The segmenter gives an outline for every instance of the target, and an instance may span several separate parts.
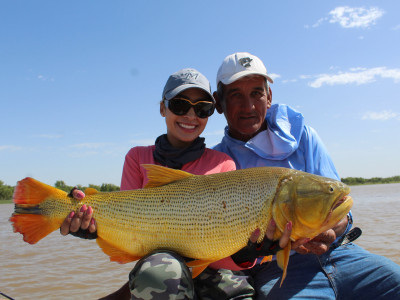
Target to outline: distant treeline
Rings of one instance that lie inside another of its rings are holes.
[[[76,186],[79,189],[84,191],[87,188],[93,188],[99,191],[104,192],[119,191],[120,187],[116,185],[103,183],[101,186],[97,185],[91,184],[87,187],[80,185]],[[3,181],[0,180],[0,200],[7,200],[12,199],[13,192],[14,190],[14,186],[5,185]],[[53,186],[64,191],[68,192],[72,191],[71,190],[74,186],[69,186],[64,183],[64,181],[59,180],[61,181],[56,181],[55,185]]]
[[[120,187],[116,185],[112,184],[108,184],[104,183],[103,184],[99,186],[100,185],[88,184],[90,185],[86,187],[86,186],[79,185],[75,186],[69,186],[64,183],[64,181],[63,181],[59,180],[61,181],[56,181],[55,185],[53,186],[64,191],[69,192],[75,187],[83,191],[87,188],[93,188],[97,190],[102,192],[106,192],[119,191],[120,189]]]
[[[349,185],[377,184],[394,183],[400,183],[400,176],[394,176],[392,177],[383,178],[379,177],[375,177],[368,179],[363,178],[359,177],[350,177],[342,178],[341,181]],[[119,191],[120,187],[116,185],[103,183],[101,186],[97,185],[91,184],[87,187],[81,185],[75,186],[79,189],[84,191],[87,188],[93,188],[99,191],[104,192]],[[0,180],[0,200],[8,200],[12,199],[14,188],[13,186],[5,185],[3,181]],[[64,183],[64,181],[58,180],[53,186],[66,192],[70,192],[73,186],[69,186]]]
[[[400,183],[400,176],[394,176],[392,177],[383,178],[379,177],[375,177],[368,179],[363,178],[359,177],[350,177],[342,178],[341,181],[349,185],[355,185],[372,184],[376,184],[395,183]]]

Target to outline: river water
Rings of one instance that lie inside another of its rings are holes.
[[[95,241],[83,240],[69,236],[63,237],[56,231],[34,245],[30,245],[22,241],[22,235],[13,233],[11,224],[8,220],[13,210],[13,204],[2,204],[0,208],[0,291],[5,294],[15,299],[96,299],[106,295],[117,289],[127,281],[129,271],[133,268],[133,263],[122,265],[109,261],[108,257],[100,250]],[[400,184],[386,184],[383,185],[353,186],[351,194],[354,200],[353,213],[355,221],[354,226],[358,226],[363,230],[363,234],[355,243],[370,251],[388,257],[400,265],[400,236],[398,232],[400,228],[400,220],[398,216],[400,209]]]

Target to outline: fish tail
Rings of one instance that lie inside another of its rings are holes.
[[[18,232],[23,235],[23,239],[26,243],[34,244],[52,232],[59,228],[59,225],[55,224],[50,218],[42,215],[20,214],[13,214],[9,221],[13,223],[14,232]]]
[[[32,207],[36,206],[41,203],[50,196],[58,196],[65,197],[67,193],[49,185],[43,183],[32,178],[28,177],[18,182],[16,187],[14,191],[13,202],[17,205],[21,205],[21,207]]]
[[[65,197],[67,193],[28,177],[18,182],[14,191],[13,200],[15,204],[15,210],[13,215],[11,216],[10,221],[13,224],[14,232],[22,233],[24,241],[33,245],[46,236],[60,227],[60,225],[49,216],[42,214],[42,210],[40,207],[40,203],[41,203],[51,196],[54,197]]]

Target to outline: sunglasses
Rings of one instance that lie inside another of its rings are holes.
[[[198,101],[194,104],[189,100],[184,98],[175,98],[168,100],[163,100],[168,109],[174,114],[179,116],[187,114],[192,106],[196,115],[200,118],[206,118],[210,116],[214,113],[215,107],[214,103],[206,100],[202,100]]]

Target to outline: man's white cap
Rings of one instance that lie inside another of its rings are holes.
[[[274,81],[267,75],[267,70],[264,64],[258,57],[246,52],[237,52],[226,57],[220,67],[217,74],[217,87],[220,81],[221,82],[226,85],[227,85],[245,76],[254,75],[260,75],[264,77],[271,83]]]

